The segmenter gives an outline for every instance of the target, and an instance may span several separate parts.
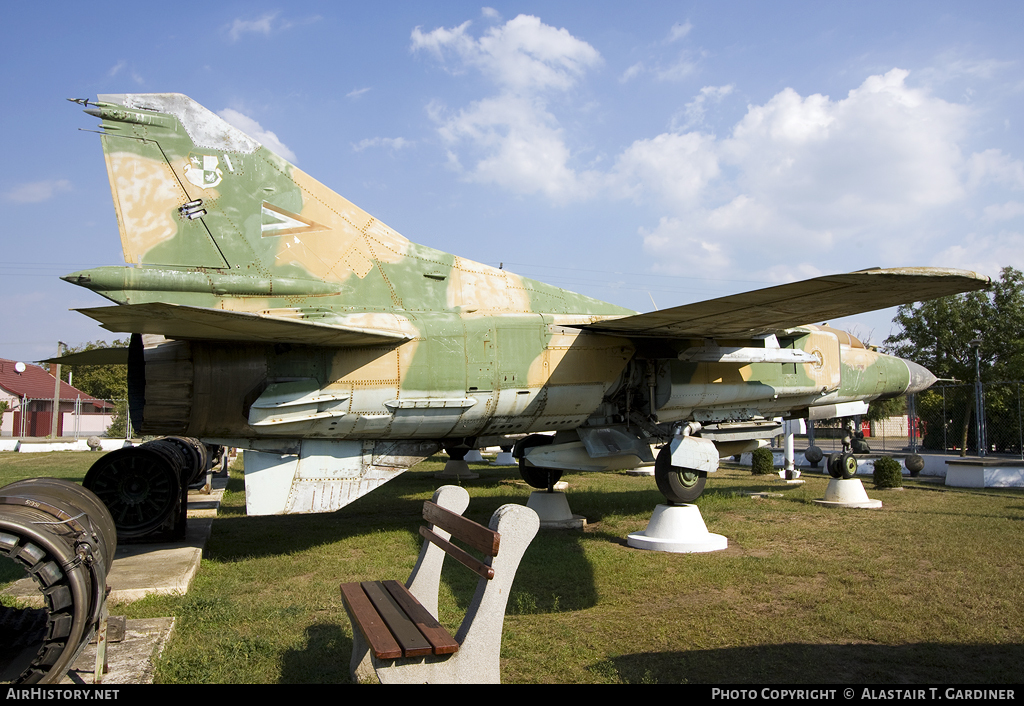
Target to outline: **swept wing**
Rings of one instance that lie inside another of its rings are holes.
[[[585,331],[633,337],[658,338],[749,337],[807,324],[984,288],[990,283],[990,278],[968,271],[944,268],[907,268],[877,269],[830,275],[628,317],[609,319],[578,326]]]

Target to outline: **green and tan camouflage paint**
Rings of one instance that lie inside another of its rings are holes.
[[[670,341],[657,354],[643,353],[628,338],[580,331],[571,326],[636,313],[412,242],[188,98],[174,94],[100,96],[89,112],[103,119],[103,147],[126,261],[133,267],[104,267],[70,276],[119,304],[164,302],[400,332],[409,338],[401,343],[329,349],[259,344],[243,346],[245,377],[234,381],[234,395],[218,394],[221,376],[237,361],[210,342],[192,342],[190,393],[204,405],[193,405],[180,433],[203,436],[377,439],[437,439],[571,429],[624,414],[613,396],[626,385],[636,387],[629,403],[660,421],[726,421],[801,413],[809,406],[872,398],[906,389],[910,377],[904,362],[866,349],[826,328],[808,326],[780,334],[780,345],[812,353],[815,363],[686,363],[673,357],[701,341]],[[654,360],[654,381],[627,369]],[[653,381],[654,410],[647,394]]]

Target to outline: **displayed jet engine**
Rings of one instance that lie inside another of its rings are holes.
[[[104,610],[107,592],[106,580],[112,564],[117,542],[113,519],[107,509],[93,493],[74,483],[54,478],[36,478],[16,482],[0,488],[0,553],[22,566],[38,585],[45,607],[40,609],[0,607],[0,667],[6,680],[27,684],[59,682],[96,631]]]
[[[207,447],[197,439],[182,437],[165,437],[133,447],[122,448],[106,454],[91,466],[82,483],[109,508],[120,541],[131,541],[176,538],[184,535],[188,487],[200,480],[210,465],[211,455]]]

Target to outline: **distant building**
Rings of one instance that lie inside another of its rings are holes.
[[[22,373],[16,370],[16,361],[0,358],[0,402],[7,402],[7,409],[0,420],[0,433],[4,436],[47,436],[51,434],[55,380],[54,374],[34,364],[25,364]],[[62,381],[58,393],[59,399],[58,436],[63,436],[67,422],[76,412],[84,417],[104,417],[107,419],[93,418],[94,423],[86,425],[90,434],[101,433],[109,423],[114,406],[109,402],[95,398]]]

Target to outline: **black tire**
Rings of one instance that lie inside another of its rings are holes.
[[[842,478],[842,473],[840,463],[843,454],[839,453],[833,453],[828,455],[826,466],[828,472],[831,477],[838,479]]]
[[[513,454],[518,460],[520,475],[527,484],[534,488],[550,490],[561,477],[563,472],[561,469],[551,469],[527,465],[524,457],[526,449],[538,446],[550,445],[553,441],[553,436],[536,434],[528,436],[515,444]]]
[[[671,449],[667,444],[658,454],[655,464],[655,479],[659,490],[670,504],[687,504],[695,502],[704,491],[707,478],[706,472],[671,465]]]
[[[839,477],[842,479],[850,479],[855,477],[858,466],[857,461],[853,454],[849,453],[844,453],[839,462]]]
[[[519,463],[520,475],[527,484],[534,488],[547,490],[552,489],[554,485],[561,478],[563,471],[559,469],[551,469],[525,465],[525,461],[521,459]]]

